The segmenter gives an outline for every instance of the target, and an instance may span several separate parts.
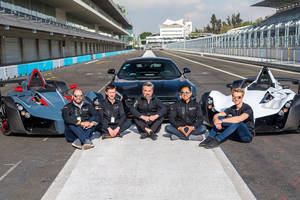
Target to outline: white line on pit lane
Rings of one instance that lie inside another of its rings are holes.
[[[45,138],[41,141],[44,142],[48,140],[48,138]]]
[[[96,92],[99,93],[112,81],[108,81],[101,89]]]
[[[89,64],[99,61],[97,60],[93,60],[91,61],[90,61],[84,64]]]
[[[199,62],[188,59],[177,55],[165,52],[167,54],[183,59],[193,63],[198,64],[211,69],[225,73],[230,75],[233,76],[243,79],[245,79],[245,77],[239,75],[223,70],[207,65]]]
[[[9,173],[13,171],[22,161],[17,162],[19,163],[13,164],[13,166],[0,177],[0,182],[6,177],[7,177]],[[11,164],[6,164],[9,165]]]
[[[205,58],[213,60],[219,60],[225,62],[237,64],[240,64],[249,66],[257,68],[262,68],[262,66],[259,66],[251,64],[245,63],[241,63],[237,61],[233,61],[225,60],[220,58],[216,58],[205,56]],[[276,71],[281,72],[292,74],[300,74],[299,72],[288,71],[274,68],[272,66],[272,71]],[[197,55],[195,55],[187,53],[181,51],[181,53],[187,55],[196,57],[200,57]],[[198,53],[196,52],[190,52],[193,53]],[[202,53],[201,55],[203,55]]]

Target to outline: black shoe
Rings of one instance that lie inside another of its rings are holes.
[[[120,134],[117,134],[117,138],[118,137],[122,138],[124,136]]]
[[[158,138],[157,134],[156,134],[152,131],[150,131],[150,138],[153,140],[157,140],[157,136]]]
[[[220,142],[215,138],[213,138],[213,140],[204,146],[206,149],[211,149],[219,146],[220,144]]]
[[[213,140],[213,138],[208,136],[206,139],[199,144],[200,147],[204,147],[205,146]]]
[[[144,139],[148,137],[149,135],[146,133],[141,132],[140,134],[140,136],[141,134],[140,139]]]

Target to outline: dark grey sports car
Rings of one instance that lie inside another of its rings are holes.
[[[164,104],[168,106],[174,103],[179,97],[179,89],[184,85],[189,85],[192,89],[193,95],[196,96],[196,89],[194,85],[186,78],[184,74],[191,72],[189,68],[184,68],[182,73],[178,68],[174,62],[170,59],[158,57],[145,57],[143,58],[136,58],[127,60],[121,67],[118,73],[116,75],[115,69],[109,69],[108,73],[114,75],[112,81],[117,87],[117,91],[119,96],[123,101],[126,111],[131,106],[134,101],[134,99],[142,94],[142,87],[143,83],[147,81],[151,81],[155,85],[154,89],[154,93]]]

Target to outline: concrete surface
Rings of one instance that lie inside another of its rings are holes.
[[[255,198],[246,185],[241,179],[225,156],[220,148],[209,150],[198,147],[199,142],[191,141],[180,141],[182,140],[171,141],[165,134],[163,125],[157,141],[153,141],[148,138],[144,140],[139,139],[135,126],[131,126],[130,133],[121,138],[107,139],[106,140],[98,139],[94,140],[95,148],[88,150],[76,150],[65,166],[42,199],[44,200],[97,199],[120,199],[124,200],[129,199],[164,199],[181,200],[186,199],[191,200],[195,199],[210,200],[226,199],[235,200],[245,199],[249,200]]]

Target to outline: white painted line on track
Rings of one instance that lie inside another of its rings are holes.
[[[142,57],[156,57],[152,50],[147,50]]]
[[[22,161],[19,161],[19,162],[15,164],[7,171],[0,177],[0,182],[6,177],[7,177],[9,173],[13,171]]]
[[[90,61],[84,64],[89,64],[99,61],[97,60],[93,60],[91,61]]]
[[[249,66],[257,68],[262,68],[262,66],[258,66],[253,64],[243,63],[241,63],[237,61],[232,61],[226,60],[219,58],[209,57],[205,56],[205,58],[213,60],[219,60],[225,62],[237,64],[240,64]],[[272,71],[285,72],[283,73],[293,74],[297,74],[299,75],[300,73],[298,72],[296,72],[284,70],[273,68],[272,67]],[[179,51],[183,54],[184,54],[191,56],[198,57],[200,56],[191,54],[181,51]],[[197,52],[189,52],[192,53],[199,53]],[[203,58],[202,54],[201,55]]]
[[[48,140],[48,138],[45,138],[41,141],[44,142]]]
[[[245,79],[245,77],[239,75],[223,70],[213,67],[209,65],[204,64],[199,62],[188,59],[177,55],[165,52],[167,54],[183,59],[193,63],[198,64],[211,69],[225,73],[229,75],[237,77],[243,79]]]
[[[101,89],[96,92],[99,93],[112,81],[108,81]]]

